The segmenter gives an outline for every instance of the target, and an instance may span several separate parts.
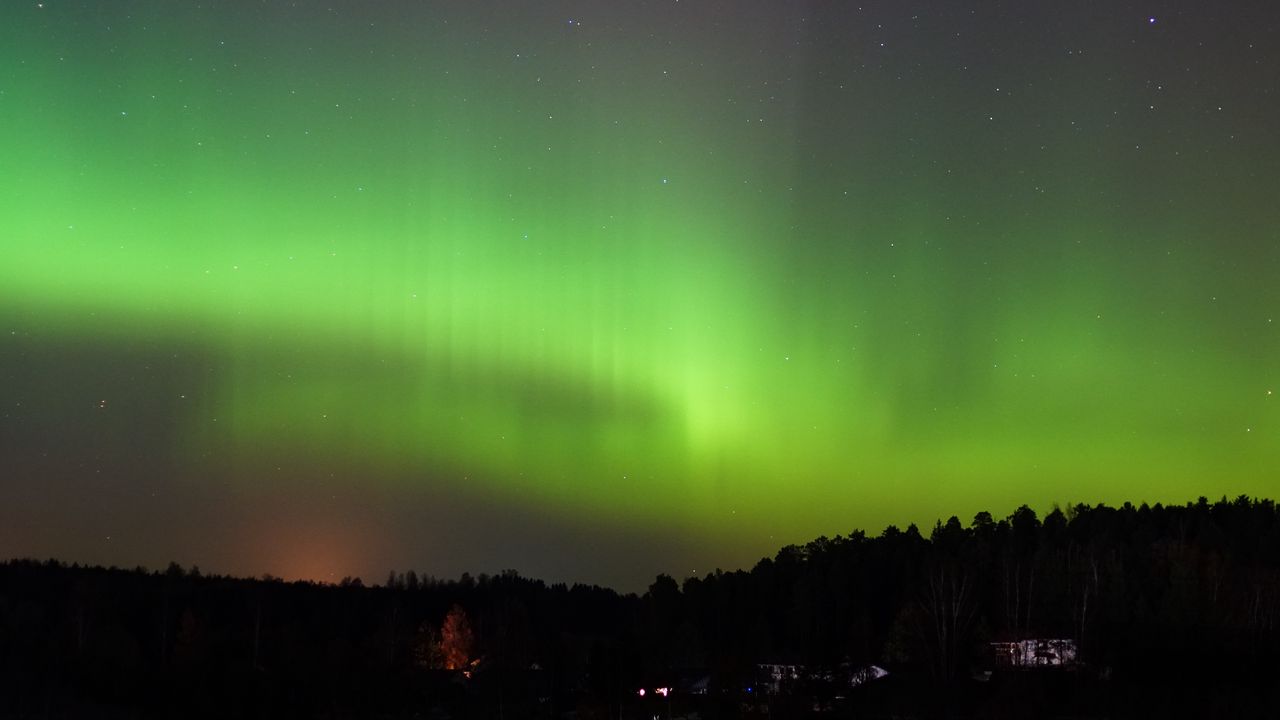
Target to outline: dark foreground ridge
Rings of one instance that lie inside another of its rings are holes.
[[[17,559],[0,566],[0,717],[624,718],[937,717],[1275,717],[1280,712],[1280,517],[1273,501],[1243,498],[1174,506],[1074,506],[1042,518],[1025,506],[1001,521],[981,512],[966,526],[953,516],[924,535],[914,526],[869,537],[862,532],[785,548],[748,571],[720,572],[682,582],[660,575],[642,597],[598,587],[551,585],[510,573],[445,581],[394,573],[381,588],[207,576],[172,565],[165,572],[93,568]]]

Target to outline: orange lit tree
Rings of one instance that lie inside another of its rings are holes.
[[[465,670],[470,668],[474,657],[474,638],[466,612],[459,606],[455,604],[448,613],[441,628],[440,653],[445,669],[452,670]]]

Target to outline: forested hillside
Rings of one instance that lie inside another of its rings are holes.
[[[843,692],[798,685],[794,693],[838,697],[820,709],[850,713],[928,715],[917,690],[926,687],[957,697],[958,714],[1019,715],[999,698],[1044,680],[998,669],[989,649],[994,640],[1065,637],[1078,644],[1078,661],[1050,681],[1090,706],[1073,709],[1078,716],[1101,712],[1107,702],[1135,702],[1155,687],[1234,704],[1243,714],[1278,705],[1272,680],[1280,666],[1280,516],[1273,501],[1243,498],[1174,506],[1074,506],[1039,515],[1025,506],[1001,520],[982,512],[967,523],[951,517],[926,532],[890,527],[873,538],[860,531],[782,549],[751,568],[683,580],[660,575],[641,597],[597,587],[551,584],[509,573],[447,580],[395,572],[376,588],[351,579],[337,585],[209,576],[174,565],[164,571],[87,568],[50,561],[14,560],[0,567],[0,715],[168,714],[410,717],[432,711],[448,716],[556,717],[573,710],[581,717],[613,717],[634,710],[636,688],[699,674],[710,678],[707,696],[686,701],[703,716],[735,716],[760,709],[742,700],[763,662],[818,668],[882,666],[892,674],[880,685]]]

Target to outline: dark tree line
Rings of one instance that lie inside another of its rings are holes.
[[[643,595],[622,595],[600,587],[543,583],[511,573],[448,580],[394,572],[381,587],[365,587],[356,579],[333,585],[207,576],[172,565],[165,572],[93,568],[20,560],[0,565],[0,716],[206,716],[407,717],[429,713],[457,717],[619,717],[634,703],[635,688],[703,673],[711,682],[702,716],[735,716],[761,662],[800,664],[810,668],[887,666],[893,678],[854,696],[846,712],[910,716],[932,712],[917,696],[955,697],[959,715],[1018,716],[1020,710],[999,704],[1038,683],[1075,683],[1065,691],[1083,717],[1112,702],[1132,702],[1158,687],[1168,696],[1236,703],[1236,714],[1280,706],[1273,680],[1280,671],[1280,516],[1273,501],[1243,498],[1174,506],[1084,506],[1053,510],[1042,518],[1025,506],[1001,520],[981,512],[966,524],[953,517],[924,533],[890,526],[874,538],[859,532],[789,547],[747,569],[677,581],[660,575]],[[993,667],[990,641],[1066,637],[1078,646],[1081,665],[1051,680],[982,674]]]

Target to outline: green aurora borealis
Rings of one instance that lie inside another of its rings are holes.
[[[1073,9],[1004,2],[636,2],[58,2],[6,2],[0,23],[0,450],[12,461],[0,488],[0,553],[158,566],[172,558],[218,571],[379,580],[393,566],[443,574],[502,570],[636,587],[659,570],[680,575],[749,563],[783,544],[854,530],[1061,502],[1186,501],[1200,495],[1276,495],[1280,448],[1280,179],[1277,11],[1265,3],[1089,4]]]

